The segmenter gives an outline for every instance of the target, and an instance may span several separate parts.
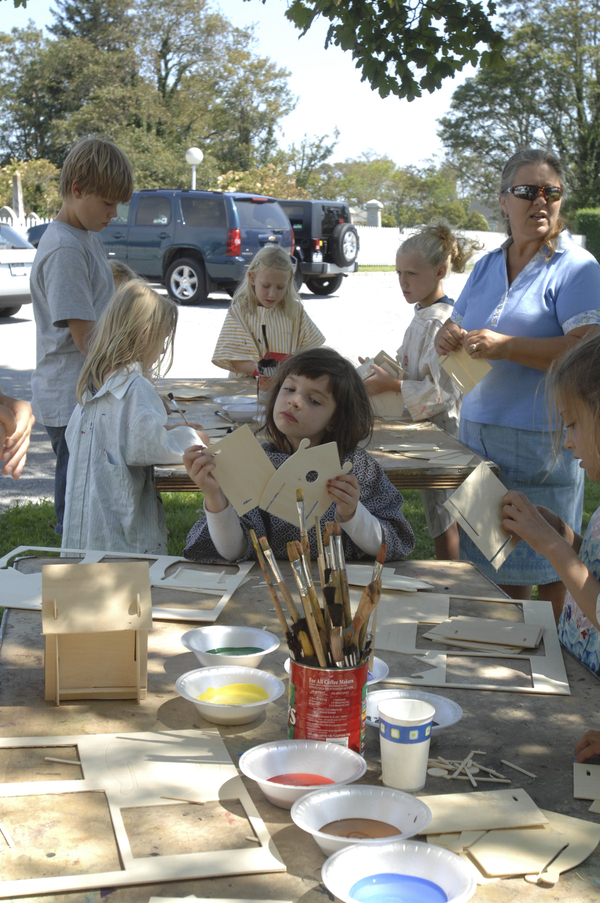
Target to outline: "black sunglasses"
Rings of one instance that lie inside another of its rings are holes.
[[[554,202],[560,200],[564,190],[558,186],[545,186],[541,187],[533,185],[518,185],[507,188],[507,191],[517,198],[532,202],[542,195],[545,201],[550,202]]]

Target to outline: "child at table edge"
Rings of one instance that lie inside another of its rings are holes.
[[[547,557],[568,590],[558,624],[558,634],[561,644],[595,674],[600,677],[600,507],[593,513],[583,538],[546,507],[533,505],[523,493],[511,490],[504,496],[503,525],[505,530],[528,543],[535,551]],[[595,334],[554,360],[546,376],[546,390],[553,403],[556,419],[554,438],[555,453],[560,455],[560,442],[565,428],[564,448],[571,450],[590,480],[600,482],[600,335]]]
[[[382,542],[386,543],[388,561],[405,557],[414,549],[415,539],[412,529],[402,514],[402,497],[375,460],[359,444],[368,441],[373,429],[373,413],[363,382],[352,364],[332,349],[314,348],[296,354],[278,368],[267,403],[265,432],[268,442],[262,445],[276,469],[296,451],[302,438],[309,438],[311,447],[333,441],[337,443],[341,461],[352,462],[352,471],[327,482],[332,503],[320,523],[337,520],[341,524],[344,552],[347,560],[376,556]],[[209,449],[189,448],[184,455],[184,463],[191,478],[205,494],[205,515],[191,528],[183,554],[188,559],[206,562],[217,560],[244,560],[256,557],[248,531],[254,529],[258,537],[266,536],[276,557],[287,559],[286,542],[300,538],[299,528],[256,507],[240,518],[230,505],[212,474],[214,459]],[[309,525],[308,535],[313,559],[318,555],[314,522]]]

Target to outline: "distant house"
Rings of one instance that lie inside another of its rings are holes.
[[[504,224],[499,206],[494,208],[486,205],[477,201],[470,201],[469,214],[473,212],[477,212],[484,216],[491,231],[495,231],[497,232],[504,231]]]

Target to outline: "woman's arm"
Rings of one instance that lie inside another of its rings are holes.
[[[600,326],[593,324],[576,328],[561,336],[542,338],[520,337],[509,336],[486,329],[472,330],[464,335],[463,344],[470,356],[476,359],[498,360],[502,359],[543,371],[547,370],[554,358],[573,347],[584,338],[600,333]]]
[[[435,350],[440,355],[446,355],[459,350],[462,345],[464,336],[467,334],[459,325],[449,318],[442,326],[437,333],[435,339]]]
[[[516,491],[510,491],[503,497],[503,526],[506,531],[527,542],[533,550],[546,557],[557,573],[579,607],[596,629],[600,630],[600,624],[598,620],[598,598],[600,594],[600,583],[591,573],[575,551],[577,543],[576,534],[561,536],[524,494]]]

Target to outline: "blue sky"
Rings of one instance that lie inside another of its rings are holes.
[[[446,81],[440,90],[410,103],[390,96],[384,100],[363,81],[355,68],[350,54],[335,47],[324,49],[327,26],[325,22],[315,24],[305,37],[285,18],[286,0],[269,0],[264,4],[259,0],[213,0],[228,19],[239,27],[256,24],[257,52],[291,71],[290,88],[298,98],[297,108],[282,122],[284,146],[301,141],[304,134],[313,135],[331,134],[336,125],[340,131],[340,139],[332,160],[355,158],[369,150],[391,157],[398,165],[417,165],[444,152],[436,136],[436,120],[447,112],[453,90],[464,80],[464,75]],[[54,6],[54,0],[29,0],[26,10],[13,8],[12,0],[2,0],[2,31],[23,26],[30,17],[39,28],[54,21],[49,9]]]

